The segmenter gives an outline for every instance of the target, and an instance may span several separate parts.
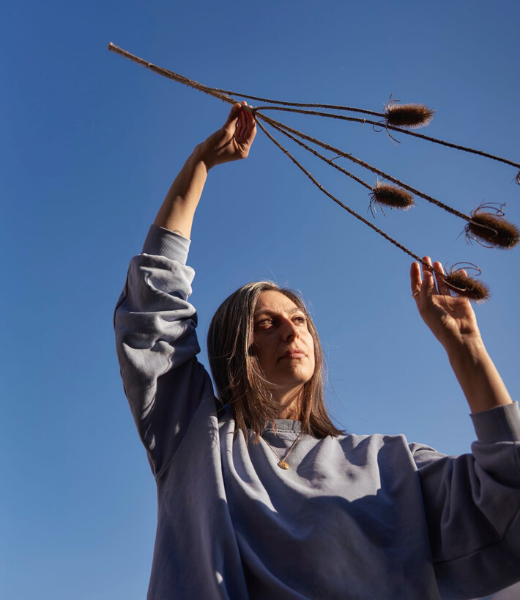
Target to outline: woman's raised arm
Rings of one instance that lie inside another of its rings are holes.
[[[462,297],[452,297],[441,276],[437,276],[437,283],[432,272],[424,268],[422,277],[419,263],[413,263],[411,269],[411,288],[420,314],[427,325],[446,350],[450,363],[466,397],[472,413],[477,413],[494,407],[512,403],[511,398],[498,372],[486,350],[478,327],[476,317],[469,299]],[[443,266],[437,262],[433,264],[437,272],[443,273]],[[430,257],[425,257],[424,261],[431,265]]]
[[[246,157],[255,134],[254,120],[250,112],[235,104],[224,126],[196,148],[173,183],[144,244],[143,252],[131,260],[126,283],[117,304],[114,320],[117,352],[125,391],[142,441],[147,451],[153,473],[157,478],[163,473],[184,438],[198,410],[207,406],[214,410],[214,395],[210,378],[196,358],[200,350],[196,334],[197,314],[189,299],[194,272],[186,263],[192,222],[209,169],[218,164]]]
[[[172,184],[154,222],[155,225],[174,231],[186,238],[190,238],[192,225],[195,211],[200,200],[209,170],[213,167],[220,164],[246,158],[256,133],[256,125],[251,112],[242,109],[242,105],[238,103],[233,106],[223,127],[210,136],[202,143],[197,146]]]

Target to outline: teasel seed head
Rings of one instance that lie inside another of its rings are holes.
[[[387,124],[392,126],[412,129],[427,126],[431,121],[436,112],[423,104],[397,104],[398,101],[390,100],[385,108],[385,113]]]
[[[387,183],[381,183],[378,181],[370,194],[371,199],[369,208],[374,214],[374,205],[378,204],[381,209],[385,206],[402,210],[406,210],[414,206],[413,195],[407,191],[397,186]]]
[[[520,171],[516,174],[515,180],[518,185],[520,185]]]
[[[482,245],[489,247],[496,247],[502,249],[510,249],[516,246],[520,240],[520,231],[517,226],[509,222],[503,218],[504,213],[502,209],[503,205],[496,209],[490,205],[483,205],[471,213],[471,219],[465,227],[466,239],[470,241],[474,239]],[[485,211],[485,208],[494,208],[495,214]]]
[[[488,286],[474,278],[469,276],[461,269],[454,270],[452,269],[444,278],[444,282],[456,295],[466,297],[471,300],[477,302],[484,302],[488,300],[490,296],[490,292]]]

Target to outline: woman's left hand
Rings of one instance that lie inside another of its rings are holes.
[[[430,265],[430,269],[424,268],[421,276],[421,265],[415,261],[412,265],[410,273],[412,294],[420,314],[426,324],[447,351],[454,350],[461,346],[481,339],[476,317],[470,302],[467,298],[460,296],[452,296],[449,289],[440,273],[445,274],[441,262],[436,262],[432,265],[436,272],[434,277],[431,267],[432,263],[430,257],[424,257],[424,261]]]

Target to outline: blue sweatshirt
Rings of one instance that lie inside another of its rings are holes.
[[[411,444],[401,435],[349,435],[320,439],[303,434],[289,457],[290,470],[281,470],[277,465],[300,433],[299,421],[278,420],[276,433],[268,428],[257,445],[235,431],[235,423],[229,411],[217,417],[214,391],[208,373],[197,360],[196,311],[188,301],[194,271],[185,265],[190,240],[152,225],[142,253],[132,259],[126,284],[115,312],[117,348],[124,388],[142,441],[146,449],[158,490],[158,522],[148,599],[241,600],[431,600],[472,598],[486,595],[520,580],[520,414],[517,403],[471,415],[478,440],[472,444],[472,453],[450,458],[425,445]]]

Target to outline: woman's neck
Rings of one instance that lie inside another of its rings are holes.
[[[279,402],[280,408],[277,417],[279,419],[301,420],[301,410],[302,408],[301,403],[303,395],[303,386],[296,390],[277,396],[275,394],[275,399]]]

